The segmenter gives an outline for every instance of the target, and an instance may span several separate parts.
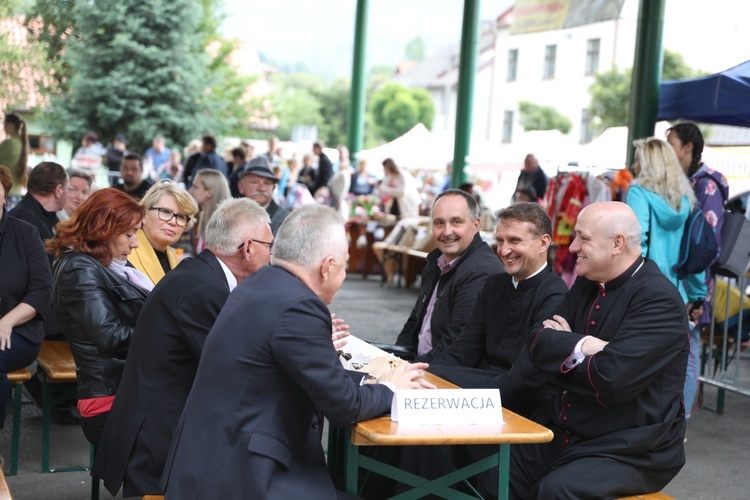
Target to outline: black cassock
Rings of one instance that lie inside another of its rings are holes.
[[[517,498],[612,498],[661,490],[685,464],[684,446],[685,422],[682,396],[689,346],[686,310],[679,293],[651,260],[639,258],[623,275],[601,285],[580,276],[555,312],[568,321],[574,333],[543,329],[530,339],[528,350],[532,365],[552,376],[557,389],[556,397],[534,419],[553,430],[556,438],[548,444],[513,446],[511,456],[511,489]],[[571,369],[565,363],[573,354],[575,346],[587,334],[610,342],[601,352],[584,358],[579,365]]]

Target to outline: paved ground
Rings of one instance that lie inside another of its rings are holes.
[[[750,431],[746,428],[750,414],[750,398],[727,392],[724,415],[718,415],[705,409],[697,410],[688,426],[687,463],[681,472],[664,491],[679,500],[707,499],[722,499],[731,500],[748,498],[747,470],[750,463]],[[385,342],[393,341],[410,311],[416,298],[416,289],[381,288],[376,280],[363,280],[356,274],[345,282],[330,309],[350,323],[352,333],[366,339]],[[24,404],[19,475],[7,478],[16,500],[36,500],[41,499],[74,500],[90,498],[90,477],[87,472],[40,473],[41,439],[41,411],[32,403]],[[52,466],[84,465],[88,463],[88,446],[78,426],[60,426],[53,424],[52,435]],[[0,435],[0,452],[9,462],[10,414],[6,428]],[[707,387],[704,399],[707,405],[715,405],[717,390]],[[743,359],[742,372],[750,373],[750,359]],[[111,498],[104,491],[101,498]]]

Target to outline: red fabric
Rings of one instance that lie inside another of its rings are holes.
[[[79,400],[77,406],[81,416],[86,418],[95,416],[110,411],[115,397],[115,395],[108,396],[93,398]]]

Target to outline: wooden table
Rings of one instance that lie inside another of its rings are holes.
[[[481,425],[449,426],[417,426],[401,427],[388,416],[358,423],[350,429],[347,438],[345,484],[348,493],[357,494],[358,469],[362,468],[387,476],[414,488],[393,498],[405,499],[420,498],[428,494],[437,494],[451,499],[474,498],[449,488],[451,485],[494,467],[499,467],[498,499],[507,499],[509,491],[509,457],[511,444],[542,443],[552,441],[553,432],[509,410],[503,409],[504,424],[491,426]],[[359,454],[359,446],[411,446],[415,445],[499,445],[498,453],[431,481],[376,460]],[[453,384],[428,373],[427,379],[440,388],[459,388]]]
[[[357,273],[361,272],[364,279],[372,272],[373,264],[376,264],[377,259],[371,247],[375,241],[374,232],[367,232],[367,224],[373,221],[368,219],[352,218],[347,221],[347,228],[350,237],[349,256],[349,273]],[[395,225],[395,221],[375,221],[378,227],[384,229],[384,236],[388,235]],[[359,236],[364,234],[367,241],[365,248],[357,248],[357,241]]]

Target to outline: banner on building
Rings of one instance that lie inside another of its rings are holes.
[[[511,27],[511,34],[519,34],[576,27],[583,25],[606,21],[618,18],[625,0],[517,0],[513,10],[513,19]]]

